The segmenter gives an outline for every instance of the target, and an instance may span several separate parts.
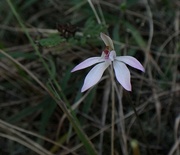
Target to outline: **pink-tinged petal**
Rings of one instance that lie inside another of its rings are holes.
[[[93,65],[97,63],[103,62],[104,60],[100,57],[91,57],[93,58],[89,58],[85,60],[73,68],[71,71],[72,72],[86,68]]]
[[[145,72],[145,69],[144,68],[139,61],[135,58],[131,56],[118,56],[120,57],[116,57],[116,60],[123,62],[129,65],[130,66],[140,70],[144,72]]]
[[[115,74],[116,78],[118,81],[126,90],[131,91],[130,75],[129,69],[127,67],[124,63],[118,61],[114,61],[113,65],[114,65]]]
[[[109,50],[114,50],[114,47],[112,39],[108,36],[103,33],[101,33],[100,36],[103,41],[104,41],[105,45],[109,47],[111,49]]]
[[[102,76],[102,75],[107,67],[109,66],[109,63],[104,62],[99,64],[98,64],[92,68],[88,74],[87,75],[84,81],[83,88],[82,86],[81,92],[83,92],[90,88],[91,87],[98,83]]]

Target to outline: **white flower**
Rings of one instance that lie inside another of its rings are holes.
[[[83,88],[82,86],[81,92],[83,92],[90,88],[99,82],[105,70],[112,64],[115,72],[115,75],[117,80],[126,90],[131,91],[130,74],[129,70],[126,65],[127,64],[130,66],[135,68],[144,72],[144,68],[137,59],[131,56],[116,56],[116,52],[114,50],[114,46],[112,41],[111,38],[106,35],[102,33],[100,35],[106,46],[106,48],[102,53],[101,57],[93,57],[89,58],[82,62],[80,64],[73,68],[71,72],[72,72],[86,68],[95,64],[96,64],[90,71],[87,75],[84,81]]]

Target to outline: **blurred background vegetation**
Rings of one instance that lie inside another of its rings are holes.
[[[66,114],[63,107],[70,109],[72,115],[79,120],[75,124],[80,126],[86,135],[88,140],[91,140],[93,147],[99,155],[109,155],[111,150],[110,145],[111,129],[111,113],[110,82],[108,74],[104,74],[101,82],[91,90],[81,94],[80,90],[84,79],[89,70],[87,69],[71,74],[71,69],[80,62],[89,57],[96,56],[100,56],[105,47],[103,42],[99,39],[100,32],[106,33],[113,39],[116,51],[118,55],[130,55],[135,57],[142,63],[146,70],[144,74],[129,67],[132,75],[131,80],[133,91],[129,92],[122,90],[121,86],[117,84],[117,89],[119,93],[116,98],[115,150],[114,154],[118,155],[122,154],[143,155],[149,154],[158,155],[180,155],[180,149],[180,62],[180,4],[179,0],[86,0],[10,0],[1,0],[0,3],[0,154],[5,155],[36,155],[34,154],[50,155],[54,154],[61,155],[69,154],[76,155],[83,155],[90,154],[88,148],[74,129],[73,122]],[[145,136],[142,133],[139,127],[138,121],[129,102],[133,103],[137,110]],[[120,103],[122,100],[123,110]]]

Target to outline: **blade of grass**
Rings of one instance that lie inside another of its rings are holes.
[[[58,105],[63,111],[65,114],[66,112],[67,117],[72,124],[79,138],[83,143],[87,150],[88,154],[92,155],[96,155],[97,153],[93,145],[80,126],[76,117],[69,112],[66,106],[66,105],[61,98],[57,99],[52,92],[49,91],[47,87],[28,70],[22,65],[6,53],[4,51],[0,50],[0,52],[6,56],[11,60],[17,64],[23,69],[43,88],[48,92],[51,97],[55,100]],[[36,53],[39,57],[47,71],[48,71],[49,75],[51,75],[51,72],[49,68],[46,63],[42,57],[40,52],[39,52],[37,47],[34,43],[22,21],[19,15],[16,11],[16,10],[13,5],[11,1],[12,0],[7,0],[7,2],[18,21],[24,31],[30,42],[34,48],[36,52]],[[55,81],[54,81],[54,82],[58,83]]]
[[[91,0],[87,0],[91,8],[92,9],[95,16],[99,25],[100,24],[102,23],[100,19],[94,6]]]
[[[14,136],[1,133],[0,132],[0,137],[8,139],[16,142],[23,145],[24,146],[32,150],[38,154],[40,155],[44,155],[44,152],[41,151],[34,147],[30,144],[25,141],[26,140],[21,140],[21,139]]]
[[[0,119],[0,124],[2,124],[8,127],[9,128],[13,129],[18,131],[29,135],[34,137],[39,138],[46,141],[59,147],[67,151],[69,151],[69,149],[59,143],[55,142],[52,140],[46,137],[40,135],[36,133],[32,132],[28,130],[26,130],[17,126],[11,124],[4,121]]]
[[[67,116],[67,117],[73,126],[73,127],[75,130],[79,138],[82,142],[86,148],[88,153],[88,154],[93,155],[97,155],[97,153],[93,145],[89,139],[80,126],[77,119],[75,115],[72,115],[70,111],[67,109],[66,104],[60,99],[62,98],[58,98],[58,100],[51,91],[49,91],[47,87],[38,79],[37,78],[37,77],[21,64],[9,55],[3,51],[1,49],[0,52],[1,53],[11,60],[12,61],[19,66],[25,71],[44,89],[45,89],[58,105]]]
[[[50,119],[54,112],[57,105],[52,98],[49,98],[45,100],[44,101],[42,104],[43,106],[41,120],[39,127],[39,131],[41,132],[38,132],[42,135],[45,135],[46,131],[46,127],[48,126],[48,123]],[[41,138],[40,140],[39,138],[39,142],[42,142]]]
[[[126,26],[132,35],[137,44],[143,49],[146,47],[146,43],[139,32],[134,26],[127,22],[123,22],[125,26],[125,28]]]
[[[7,2],[11,10],[19,23],[22,28],[22,29],[26,35],[29,41],[33,47],[36,53],[39,57],[44,66],[50,75],[51,73],[51,72],[49,68],[46,63],[42,57],[41,53],[39,52],[38,48],[35,44],[33,40],[29,34],[24,24],[23,23],[22,19],[21,18],[17,12],[14,6],[11,1],[12,0],[7,0]]]
[[[21,120],[22,119],[29,115],[30,115],[36,111],[43,108],[44,104],[40,103],[42,104],[38,104],[37,106],[29,107],[25,108],[15,115],[11,116],[13,117],[7,118],[8,123],[9,122],[13,122],[14,123]]]
[[[3,129],[3,130],[11,133],[11,136],[8,135],[7,134],[3,134],[6,135],[8,138],[8,136],[10,137],[12,136],[13,137],[17,140],[21,141],[27,144],[28,145],[24,145],[27,146],[33,150],[37,150],[39,153],[37,154],[48,155],[53,155],[53,154],[38,144],[23,134],[11,128],[10,128],[4,124],[0,124],[0,128]],[[25,144],[21,143],[19,143],[23,145]]]

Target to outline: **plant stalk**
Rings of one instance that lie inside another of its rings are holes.
[[[114,83],[114,79],[113,68],[111,64],[111,72],[110,70],[111,78],[111,82],[112,86],[111,90],[112,88],[111,94],[112,108],[111,125],[111,155],[114,155],[114,131],[115,117],[115,96]]]

